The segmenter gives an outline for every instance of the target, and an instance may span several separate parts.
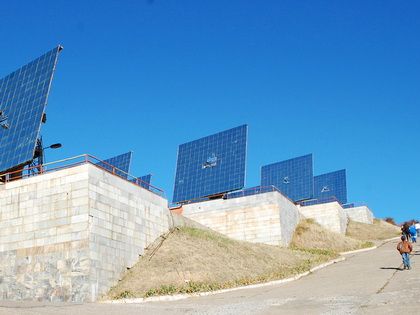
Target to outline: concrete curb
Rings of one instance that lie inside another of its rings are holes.
[[[233,288],[214,291],[193,293],[191,294],[182,294],[174,295],[143,298],[128,299],[110,300],[99,302],[102,303],[140,303],[160,301],[172,301],[184,299],[192,297],[206,296],[216,294],[223,293],[245,289],[286,283],[297,280],[317,270],[328,266],[335,263],[345,260],[343,256],[312,268],[308,271],[289,278],[267,282],[266,283],[256,284],[245,286]]]
[[[350,251],[346,252],[341,252],[340,255],[346,255],[360,252],[369,251],[375,249],[377,249],[377,246],[372,246],[374,247],[365,248],[357,250]],[[393,240],[397,240],[401,238],[399,237],[393,237],[395,238],[391,238],[383,240],[381,245],[388,242]]]
[[[345,252],[340,253],[340,255],[346,255],[360,252],[369,251],[377,248],[377,246],[372,246],[374,247],[365,248],[357,250],[356,250]]]

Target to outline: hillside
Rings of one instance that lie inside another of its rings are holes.
[[[374,224],[368,224],[350,221],[347,230],[347,236],[351,237],[355,239],[364,240],[382,240],[391,238],[400,235],[401,233],[400,227],[389,223],[382,220],[374,219]]]
[[[383,225],[379,220],[373,225],[350,222],[348,229],[351,235],[365,235],[370,237],[362,240],[352,236],[343,236],[327,231],[312,220],[303,220],[298,226],[292,241],[291,248],[244,242],[231,239],[215,232],[189,228],[177,228],[155,242],[135,266],[128,271],[120,283],[112,289],[104,299],[145,297],[150,296],[215,290],[280,279],[306,271],[315,266],[339,256],[339,252],[371,246],[374,244],[366,241],[388,238],[399,235],[399,231],[387,225]]]
[[[306,220],[302,220],[296,229],[290,245],[291,248],[301,248],[320,249],[331,250],[335,252],[343,252],[373,246],[373,243],[364,240],[342,235],[326,230],[313,220],[311,218]],[[349,227],[353,225],[353,223],[349,223]]]

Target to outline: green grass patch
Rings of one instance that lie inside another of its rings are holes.
[[[187,227],[184,227],[180,228],[181,233],[182,233],[189,237],[201,239],[203,240],[215,242],[219,247],[227,248],[235,245],[235,241],[234,240],[217,233],[207,231],[199,229]]]
[[[129,291],[124,291],[114,297],[116,299],[126,299],[135,298],[135,295],[133,294]]]

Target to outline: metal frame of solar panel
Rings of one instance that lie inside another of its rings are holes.
[[[126,153],[107,159],[97,163],[95,164],[106,169],[112,172],[113,168],[108,165],[111,165],[116,168],[115,173],[120,176],[127,179],[130,168],[133,152],[134,151],[131,151]]]
[[[183,144],[179,145],[173,198],[173,203],[181,203],[205,197],[214,196],[243,188],[245,183],[245,171],[247,144],[248,125],[245,124],[228,130]]]
[[[34,155],[36,144],[40,131],[40,127],[44,117],[44,113],[52,81],[59,52],[61,51],[62,47],[58,46],[19,69],[0,80],[0,173],[5,173],[13,170],[20,169],[29,164],[34,159]]]
[[[342,204],[347,204],[347,194],[346,173],[346,169],[336,171],[316,176],[314,178],[314,198],[317,199],[328,197],[334,197]]]
[[[302,156],[267,165],[261,167],[261,187],[273,185],[276,187],[293,201],[299,201],[313,198],[314,191],[313,176],[313,158],[312,154]]]

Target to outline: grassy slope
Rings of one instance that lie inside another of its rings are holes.
[[[303,248],[314,248],[332,250],[338,252],[342,252],[357,249],[373,246],[372,242],[367,242],[363,240],[346,236],[326,230],[313,220],[311,218],[306,220],[302,220],[296,229],[290,245],[292,247]]]
[[[274,246],[237,241],[216,233],[188,228],[177,229],[165,237],[158,240],[133,268],[129,270],[120,283],[112,289],[104,299],[111,298],[128,298],[213,290],[285,278],[308,270],[314,266],[338,256],[337,252],[365,247],[372,244],[357,239],[343,236],[325,230],[312,220],[304,220],[298,226],[291,244],[296,249],[288,249]],[[382,239],[395,232],[388,227],[375,223],[374,238],[370,238],[371,234],[360,231],[371,230],[372,225],[355,224],[349,223],[349,232],[358,235],[369,235],[368,239]]]
[[[382,240],[391,238],[396,237],[401,235],[400,227],[393,225],[381,220],[375,219],[373,225],[362,223],[354,222],[350,221],[347,230],[347,235],[350,237],[361,240]]]

